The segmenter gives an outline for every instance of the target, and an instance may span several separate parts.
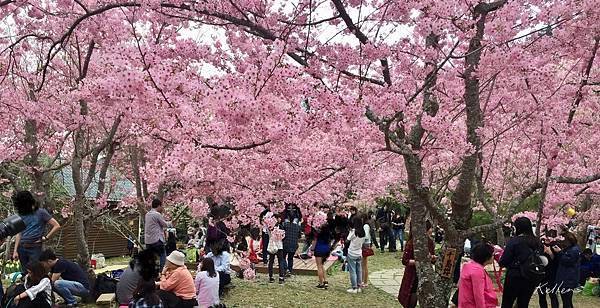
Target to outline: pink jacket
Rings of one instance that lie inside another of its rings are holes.
[[[497,296],[493,286],[492,281],[482,265],[474,261],[470,261],[464,265],[461,271],[458,287],[459,291],[458,300],[458,307],[463,308],[483,308],[496,307],[498,304]]]

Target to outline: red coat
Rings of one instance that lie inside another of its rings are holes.
[[[404,273],[401,284],[398,296],[398,300],[403,307],[408,307],[409,305],[411,292],[414,281],[416,277],[416,266],[408,264],[410,260],[414,260],[414,252],[413,243],[412,239],[407,242],[405,247],[402,259],[402,263],[405,267]],[[434,253],[434,244],[432,240],[428,238],[428,243],[429,253],[433,255]]]

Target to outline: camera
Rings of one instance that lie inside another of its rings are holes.
[[[19,215],[13,215],[0,222],[0,240],[4,240],[7,236],[13,236],[27,229],[25,223]]]

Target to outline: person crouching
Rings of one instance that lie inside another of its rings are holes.
[[[161,275],[160,282],[156,282],[160,288],[158,294],[162,301],[165,308],[173,307],[182,308],[191,308],[197,305],[196,295],[196,291],[193,277],[185,265],[185,254],[179,251],[173,251],[166,259],[166,263]]]

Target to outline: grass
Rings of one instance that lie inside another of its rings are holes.
[[[275,283],[268,283],[268,277],[264,274],[260,275],[255,283],[235,278],[233,282],[235,286],[226,295],[223,302],[229,307],[328,307],[332,306],[343,307],[395,307],[399,305],[395,297],[379,289],[371,287],[358,294],[350,294],[346,292],[350,285],[348,273],[341,271],[340,266],[336,266],[331,272],[327,279],[329,283],[329,290],[323,290],[315,288],[318,283],[317,276],[295,276],[289,279],[282,285]],[[375,272],[380,270],[397,268],[401,262],[392,254],[378,254],[370,259],[370,271]]]
[[[267,308],[286,307],[359,307],[400,307],[395,297],[381,290],[371,286],[359,294],[349,294],[345,291],[350,287],[348,272],[342,272],[340,266],[336,264],[328,274],[329,290],[323,290],[315,288],[318,282],[317,276],[295,276],[286,280],[285,284],[269,283],[266,274],[260,274],[255,282],[234,278],[232,283],[233,287],[227,292],[223,301],[228,307],[263,307]],[[371,273],[382,270],[401,268],[400,253],[388,253],[382,254],[376,251],[376,255],[369,258],[369,269]],[[574,306],[580,308],[591,308],[600,307],[600,298],[575,294],[574,299]],[[107,264],[127,264],[127,258],[107,259]],[[539,307],[537,293],[530,302],[530,307]],[[87,305],[86,307],[96,307],[96,305]]]

